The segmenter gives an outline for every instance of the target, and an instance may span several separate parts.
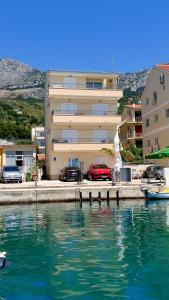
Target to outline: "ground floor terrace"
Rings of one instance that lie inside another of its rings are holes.
[[[100,149],[107,148],[107,145],[104,145],[100,146],[99,144],[99,148],[94,150],[95,151],[90,150],[90,145],[84,144],[81,148],[77,148],[77,145],[71,144],[70,145],[66,145],[64,149],[64,145],[59,149],[51,154],[47,163],[48,167],[47,174],[49,179],[54,180],[59,178],[60,169],[61,170],[65,167],[71,166],[72,167],[80,167],[82,171],[83,174],[86,174],[91,164],[105,164],[109,167],[112,168],[112,166],[113,160]],[[113,149],[111,144],[110,143],[109,148],[109,149]]]

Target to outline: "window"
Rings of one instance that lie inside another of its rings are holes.
[[[69,76],[71,77],[65,77],[64,80],[64,87],[67,88],[76,88],[76,78]]]
[[[169,109],[166,109],[166,118],[168,118],[169,116]]]
[[[101,89],[102,87],[102,82],[94,82],[94,88],[97,89]]]
[[[108,105],[106,104],[92,104],[92,114],[95,115],[107,115],[108,113]]]
[[[40,144],[40,146],[45,146],[45,142],[43,141],[41,141]]]
[[[39,137],[44,137],[44,132],[36,132],[36,136]]]
[[[69,158],[68,163],[70,168],[71,167],[79,167],[79,159],[77,158]]]
[[[152,104],[155,105],[157,104],[157,92],[154,92],[153,95],[153,100]]]
[[[93,138],[95,142],[104,143],[108,141],[108,131],[106,130],[93,130]]]
[[[77,104],[75,103],[61,103],[61,113],[66,114],[75,114],[77,111]]]
[[[93,89],[91,88],[96,89],[102,89],[102,82],[97,81],[99,82],[95,81],[86,81],[86,88]]]
[[[160,76],[160,84],[164,84],[165,82],[165,77],[163,73],[161,73]]]
[[[15,156],[16,154],[16,152],[14,151],[6,151],[6,156]]]
[[[150,126],[149,121],[149,119],[146,119],[145,121],[146,127],[149,127]]]
[[[16,155],[23,155],[23,151],[16,151]]]
[[[93,82],[88,82],[90,81],[86,82],[86,88],[90,88],[88,89],[93,88]]]
[[[158,122],[158,115],[157,113],[154,117],[154,122]]]
[[[150,140],[147,140],[146,142],[146,146],[149,147],[150,147]]]
[[[149,97],[147,97],[146,100],[146,105],[149,105]]]
[[[158,137],[155,137],[155,145],[158,145]]]
[[[21,155],[17,155],[16,158],[18,160],[22,160],[23,158],[23,156]]]
[[[77,141],[77,130],[62,130],[62,136],[63,142],[76,143]]]

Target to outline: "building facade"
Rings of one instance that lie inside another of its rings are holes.
[[[131,145],[135,145],[137,147],[142,147],[142,117],[141,104],[128,104],[124,106],[124,110],[122,116],[122,121],[119,127],[119,132],[120,140],[124,148]]]
[[[23,179],[24,178],[26,174],[30,169],[32,165],[32,164],[36,162],[36,147],[35,145],[27,144],[28,145],[22,144],[24,145],[10,144],[11,143],[2,145],[0,145],[0,165],[1,169],[3,166],[15,166],[15,165],[19,167],[23,175]]]
[[[111,161],[104,153],[100,151],[103,147],[113,149],[113,141],[117,126],[120,124],[121,118],[117,113],[117,102],[122,96],[122,91],[117,89],[117,76],[109,73],[92,73],[76,72],[48,71],[46,76],[45,101],[45,120],[46,142],[46,163],[48,178],[57,180],[59,172],[63,167],[70,166],[79,166],[86,172],[90,164],[95,163],[106,163],[111,166]]]
[[[33,127],[32,130],[32,140],[34,144],[38,146],[38,152],[41,154],[45,154],[45,131],[44,127]]]
[[[163,148],[169,145],[169,64],[161,64],[153,67],[141,98],[142,104],[143,131],[143,144],[144,156],[149,153]],[[160,160],[158,163],[161,165],[169,165],[169,160]]]

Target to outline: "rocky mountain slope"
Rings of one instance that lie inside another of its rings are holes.
[[[25,99],[29,98],[42,99],[44,98],[44,87],[45,73],[38,70],[28,65],[22,63],[18,61],[11,59],[0,59],[0,99],[9,98],[7,99],[12,99],[20,97],[21,98]]]
[[[27,99],[32,98],[41,100],[44,99],[44,89],[45,73],[38,70],[28,65],[18,61],[11,59],[0,59],[0,99],[14,99],[18,98]],[[119,73],[119,88],[124,89],[131,88],[132,91],[136,91],[137,89],[145,86],[147,79],[149,75],[150,71],[149,69],[134,73]]]
[[[151,70],[149,69],[145,69],[145,70],[133,73],[120,73],[119,76],[119,88],[124,89],[122,90],[129,89],[130,87],[131,91],[138,91],[136,90],[145,87],[147,80],[149,76]]]

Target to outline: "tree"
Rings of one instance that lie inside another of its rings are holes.
[[[121,152],[122,159],[127,162],[129,162],[142,161],[143,159],[143,148],[141,147],[137,147],[134,145],[129,145],[128,147],[124,148]]]
[[[134,161],[135,158],[132,152],[128,149],[125,149],[121,150],[121,156],[123,161],[126,162],[130,162]]]
[[[112,159],[114,159],[114,154],[115,156],[114,151],[113,149],[107,148],[103,147],[105,148],[103,148],[99,151],[105,152],[104,153]]]

